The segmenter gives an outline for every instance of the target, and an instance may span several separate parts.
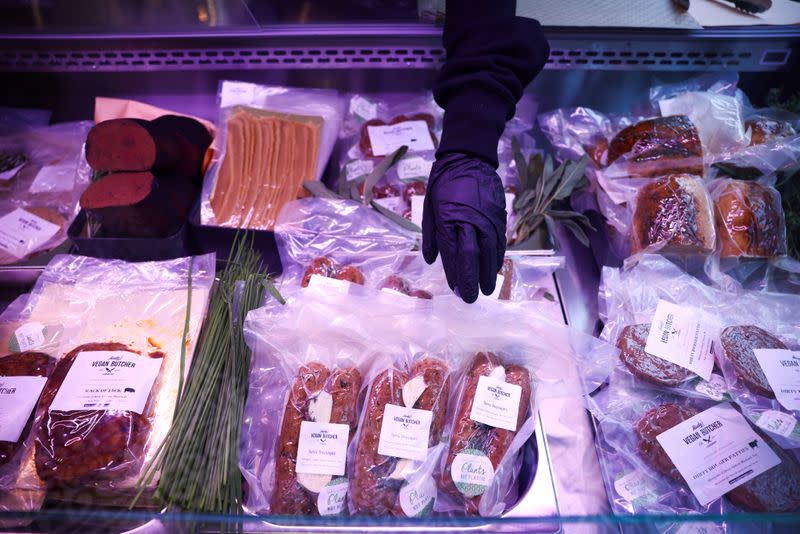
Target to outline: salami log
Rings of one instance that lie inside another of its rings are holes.
[[[474,454],[488,458],[493,469],[497,469],[526,417],[530,403],[531,387],[529,372],[524,368],[517,365],[504,366],[502,361],[494,353],[477,353],[470,367],[458,404],[446,461],[439,486],[441,490],[449,494],[457,501],[463,503],[464,511],[471,514],[477,514],[482,492],[475,491],[474,485],[467,487],[454,481],[452,469],[456,457],[462,453]],[[514,431],[496,427],[474,421],[470,416],[480,377],[485,376],[502,376],[504,373],[506,383],[520,385],[521,391],[516,428]]]

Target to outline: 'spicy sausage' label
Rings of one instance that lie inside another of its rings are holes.
[[[302,473],[340,476],[345,474],[347,448],[349,435],[349,426],[345,424],[321,423],[302,421],[300,428],[296,471]]]
[[[494,477],[495,471],[490,459],[481,451],[475,449],[467,449],[456,455],[451,466],[451,475],[457,489],[465,496],[470,497],[481,495],[486,491]]]
[[[522,389],[519,385],[510,383],[488,376],[480,376],[473,401],[470,418],[477,422],[512,431],[516,431],[519,412],[519,406]]]
[[[37,376],[0,376],[0,441],[13,442],[18,441],[48,378]]]
[[[151,389],[160,371],[162,359],[144,357],[128,351],[86,351],[77,355],[48,410],[54,411],[91,410],[111,410],[128,411],[142,414]]]
[[[427,455],[432,415],[431,411],[403,407],[386,403],[384,411],[378,447],[378,454],[418,461],[424,461]]]

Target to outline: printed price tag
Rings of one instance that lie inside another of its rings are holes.
[[[656,438],[687,483],[692,492],[701,504],[705,505],[778,464],[780,460],[763,439],[756,434],[741,414],[726,402],[712,407],[684,421],[660,434]]]
[[[296,472],[301,473],[341,476],[345,474],[346,459],[349,434],[349,426],[345,424],[322,423],[303,421],[300,427]]]
[[[727,392],[727,386],[724,379],[721,375],[714,373],[713,372],[709,380],[701,380],[696,384],[695,389],[698,392],[715,401],[721,401],[725,399],[725,395]]]
[[[35,407],[42,390],[47,380],[47,377],[29,376],[0,376],[0,441],[9,442],[17,442]]]
[[[368,134],[374,156],[384,156],[390,154],[404,145],[408,146],[409,152],[431,151],[435,149],[427,123],[423,120],[401,122],[390,125],[367,126]]]
[[[470,417],[473,421],[512,431],[517,431],[517,422],[522,388],[518,384],[513,384],[487,376],[480,376],[473,401]]]
[[[800,352],[794,352],[790,350],[776,349],[754,349],[754,354],[765,375],[770,386],[774,392],[777,400],[783,407],[792,410],[800,410]]]
[[[418,461],[424,461],[427,457],[429,435],[432,418],[432,411],[402,407],[386,403],[384,411],[378,447],[378,454]]]
[[[17,208],[12,212],[0,218],[0,250],[16,258],[22,258],[31,252],[36,250],[58,233],[60,227],[45,220],[21,208]]]
[[[710,351],[712,342],[718,333],[718,327],[712,324],[697,310],[679,306],[664,300],[660,300],[653,318],[645,348],[646,352],[681,366],[693,372],[705,380],[710,380],[714,362],[714,358]]]
[[[152,358],[125,351],[89,351],[79,353],[72,364],[50,407],[50,411],[99,410],[129,411],[142,414],[151,389],[160,371],[162,358]]]

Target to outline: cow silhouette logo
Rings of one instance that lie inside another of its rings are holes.
[[[749,442],[749,445],[751,449],[753,449],[757,448],[758,444],[758,441],[756,440],[752,440],[754,441]]]

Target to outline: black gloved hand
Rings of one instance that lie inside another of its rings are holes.
[[[502,182],[492,166],[480,158],[458,153],[450,153],[436,160],[432,168],[425,201],[422,225],[423,237],[423,255],[427,263],[432,264],[440,253],[449,286],[468,304],[477,300],[479,287],[485,295],[494,293],[498,272],[502,265],[505,252],[506,214],[504,192]]]

